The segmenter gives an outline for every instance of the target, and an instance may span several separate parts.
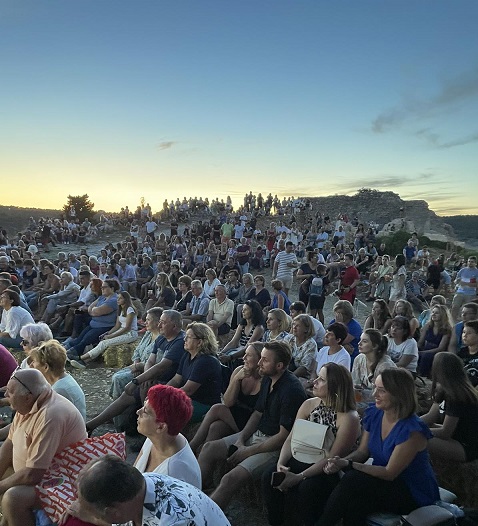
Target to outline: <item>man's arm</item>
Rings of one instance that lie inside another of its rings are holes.
[[[0,448],[0,478],[3,477],[8,468],[12,466],[13,452],[13,445],[10,439],[7,438],[3,444]]]
[[[43,477],[47,470],[45,469],[23,468],[0,482],[0,495],[5,493],[9,489],[15,486],[35,486],[40,483]]]

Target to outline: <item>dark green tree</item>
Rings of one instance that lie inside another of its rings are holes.
[[[87,217],[91,220],[93,214],[94,204],[89,200],[89,196],[85,194],[81,196],[74,196],[68,195],[68,199],[67,204],[64,205],[63,210],[64,215],[68,218],[72,218],[72,207],[74,207],[75,217],[79,219],[82,223]]]

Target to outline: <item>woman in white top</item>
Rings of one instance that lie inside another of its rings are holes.
[[[205,273],[207,279],[206,280],[203,285],[203,289],[206,295],[210,298],[215,298],[215,290],[216,286],[221,284],[220,280],[217,277],[215,270],[211,268],[208,268]]]
[[[387,351],[389,355],[398,367],[402,367],[416,374],[416,370],[418,361],[418,348],[416,340],[412,338],[409,320],[403,316],[396,316],[392,321],[388,338],[388,347]]]
[[[191,418],[192,414],[192,406],[191,399],[180,389],[170,386],[159,384],[150,388],[143,407],[137,411],[138,417],[137,431],[147,437],[134,465],[141,472],[152,472],[167,475],[183,481],[201,489],[201,474],[199,465],[186,439],[180,432]]]
[[[362,334],[358,345],[359,349],[359,354],[355,359],[353,364],[352,375],[355,390],[359,392],[355,399],[361,399],[365,402],[372,402],[372,392],[375,387],[375,380],[385,368],[396,368],[395,364],[387,353],[388,343],[388,339],[378,329],[368,328]]]
[[[316,378],[321,368],[327,363],[332,362],[343,366],[350,371],[351,359],[349,352],[342,346],[342,342],[347,338],[348,334],[347,326],[340,322],[335,322],[327,327],[324,341],[326,345],[319,350],[316,355],[316,371],[313,379]]]
[[[69,360],[72,366],[79,369],[85,369],[88,362],[98,357],[104,353],[108,347],[115,345],[130,343],[138,339],[137,317],[136,312],[133,306],[130,294],[125,291],[121,291],[118,295],[117,303],[118,301],[119,312],[115,326],[101,336],[99,344],[89,351],[80,356],[80,360]]]
[[[0,305],[3,309],[0,325],[0,343],[8,348],[20,348],[21,340],[20,331],[22,327],[30,323],[34,323],[32,316],[28,311],[20,306],[20,297],[18,293],[12,290],[6,289],[0,295]]]

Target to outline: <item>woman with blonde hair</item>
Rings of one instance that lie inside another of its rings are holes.
[[[290,342],[292,354],[292,359],[289,365],[289,370],[292,370],[295,375],[300,378],[303,383],[307,382],[311,376],[315,376],[314,373],[316,366],[315,358],[317,351],[317,344],[314,339],[315,331],[312,319],[308,314],[300,314],[292,320],[292,333],[293,337]]]
[[[30,367],[40,371],[51,386],[54,391],[68,399],[79,411],[84,419],[86,419],[86,402],[84,393],[82,389],[73,377],[65,371],[66,357],[66,350],[57,340],[51,339],[40,344],[39,346],[32,350],[27,360]]]
[[[146,310],[155,307],[161,307],[167,309],[171,308],[174,304],[176,299],[176,292],[172,284],[168,275],[164,272],[159,272],[156,277],[154,289],[154,297],[148,299],[146,306]]]
[[[281,309],[276,308],[269,310],[266,321],[267,330],[263,333],[262,342],[268,342],[274,340],[283,340],[289,343],[293,336],[289,331],[291,323],[291,318]]]
[[[185,354],[181,360],[176,374],[167,384],[180,388],[191,398],[193,405],[193,414],[191,422],[195,423],[201,421],[213,404],[220,403],[222,387],[222,367],[217,357],[218,344],[213,331],[206,323],[194,322],[187,327],[184,343]]]
[[[130,343],[138,339],[137,315],[132,303],[131,297],[129,293],[125,291],[118,292],[117,301],[119,309],[117,320],[115,325],[100,337],[100,342],[91,350],[83,354],[77,359],[71,359],[70,362],[73,367],[80,369],[85,369],[88,362],[97,358],[103,354],[108,348],[114,345]]]
[[[449,309],[444,305],[435,305],[432,309],[430,321],[422,329],[420,338],[418,342],[419,356],[418,371],[421,376],[429,376],[435,356],[439,352],[447,350],[454,325],[451,316]]]

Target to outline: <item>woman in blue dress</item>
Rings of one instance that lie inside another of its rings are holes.
[[[375,404],[368,407],[363,420],[363,433],[359,448],[345,458],[334,457],[329,460],[324,469],[326,473],[333,474],[341,470],[347,471],[329,498],[323,514],[318,522],[318,526],[333,526],[342,519],[344,526],[366,526],[367,516],[376,512],[386,512],[400,514],[407,514],[419,507],[430,505],[439,499],[439,489],[429,459],[427,448],[428,441],[433,436],[425,424],[415,414],[417,403],[413,375],[403,368],[385,369],[376,379],[374,392]],[[373,458],[373,464],[364,464],[369,457]]]

